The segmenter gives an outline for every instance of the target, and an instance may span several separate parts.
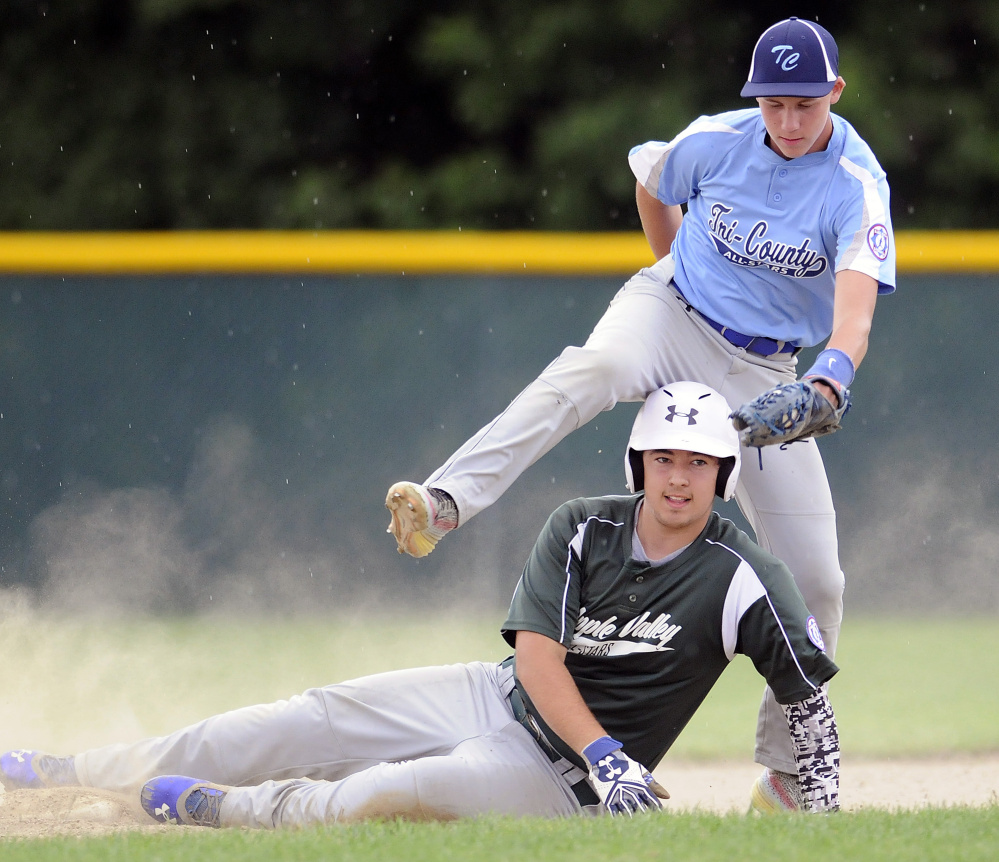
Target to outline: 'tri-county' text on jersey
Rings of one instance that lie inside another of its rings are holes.
[[[767,147],[765,127],[759,109],[748,109],[700,118],[670,142],[649,142],[633,149],[628,158],[633,171],[647,191],[667,205],[687,204],[686,215],[672,247],[676,282],[687,301],[707,316],[742,333],[812,346],[831,333],[835,274],[844,269],[860,271],[878,280],[880,293],[891,293],[895,285],[895,252],[886,176],[870,149],[846,120],[832,114],[833,134],[825,150],[786,160]]]

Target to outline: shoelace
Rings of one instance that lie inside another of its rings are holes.
[[[449,494],[433,487],[428,487],[427,491],[436,504],[436,511],[431,513],[431,521],[429,526],[439,528],[443,531],[447,531],[457,526],[458,520],[458,513],[455,502]]]
[[[77,785],[78,781],[73,756],[62,757],[50,755],[41,755],[35,761],[33,765],[35,771],[47,786],[58,786]]]
[[[189,795],[185,803],[185,807],[188,814],[196,825],[214,827],[219,827],[220,807],[225,795],[224,791],[208,788],[198,788]]]
[[[801,809],[802,805],[801,792],[797,777],[779,771],[769,770],[767,780],[771,787],[773,793],[780,799],[783,806],[788,808]]]

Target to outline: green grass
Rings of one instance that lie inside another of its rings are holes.
[[[116,623],[47,618],[0,611],[0,748],[31,747],[63,753],[103,744],[161,734],[220,711],[289,696],[304,689],[390,668],[503,657],[509,652],[497,633],[502,615],[444,618],[417,623],[395,616],[375,615],[351,620],[136,620]],[[854,756],[898,756],[999,751],[999,619],[938,620],[850,620],[843,628],[837,660],[842,670],[830,687],[845,751]],[[738,656],[671,752],[671,757],[706,759],[751,757],[762,682],[749,661]]]
[[[480,862],[555,862],[651,860],[696,860],[700,862],[804,858],[818,860],[956,860],[994,860],[999,850],[999,807],[980,809],[930,809],[892,814],[870,811],[823,817],[749,818],[737,815],[717,816],[700,814],[566,820],[562,821],[485,819],[439,824],[380,822],[347,827],[284,832],[217,831],[179,828],[173,834],[125,834],[102,839],[50,839],[0,844],[0,857],[7,862],[27,862],[144,860],[148,862],[229,862],[236,860],[268,862],[322,860],[345,862],[448,862],[453,859]]]
[[[496,633],[502,615],[440,619],[419,623],[381,614],[352,620],[136,620],[112,623],[48,618],[0,609],[0,750],[20,745],[61,752],[168,731],[221,710],[284,697],[308,687],[390,668],[479,659],[500,659],[508,652]],[[999,806],[982,809],[950,808],[889,813],[865,810],[828,817],[754,818],[700,814],[669,814],[639,818],[559,821],[485,819],[443,824],[378,823],[281,833],[182,829],[163,834],[135,833],[89,839],[12,840],[0,843],[1,862],[61,860],[171,862],[230,860],[319,860],[417,862],[597,859],[606,862],[649,860],[857,859],[870,860],[992,860],[999,857]],[[838,662],[843,670],[831,687],[845,751],[851,755],[898,756],[999,750],[999,620],[853,620],[843,628]],[[750,758],[761,682],[749,661],[739,658],[729,670],[669,756],[696,758]]]
[[[831,683],[830,696],[836,713],[843,749],[852,756],[917,756],[999,750],[999,644],[999,618],[972,618],[955,620],[897,619],[853,619],[844,624],[836,660],[841,670]],[[708,759],[743,755],[752,750],[757,712],[762,691],[760,678],[749,660],[738,656],[672,750],[670,756]]]

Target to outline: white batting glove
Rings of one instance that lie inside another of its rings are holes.
[[[659,787],[646,768],[630,758],[623,752],[621,743],[608,736],[603,736],[591,743],[582,751],[589,768],[589,776],[592,786],[611,815],[626,814],[630,816],[634,813],[663,808],[652,786]]]

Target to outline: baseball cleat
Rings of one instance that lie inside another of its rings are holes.
[[[31,750],[12,750],[0,755],[0,781],[6,789],[36,789],[61,786],[78,786],[79,782],[73,756],[59,757]]]
[[[220,809],[229,788],[183,776],[168,775],[151,779],[143,786],[140,796],[141,805],[148,815],[160,823],[202,826],[220,828]]]
[[[436,488],[429,488],[416,483],[403,481],[392,485],[388,492],[385,504],[391,514],[391,521],[387,530],[396,540],[399,553],[406,553],[417,558],[428,555],[444,535],[458,526],[458,512],[452,497]]]
[[[766,769],[751,788],[751,799],[750,812],[757,812],[763,814],[775,814],[802,810],[802,800],[798,776],[771,769]]]

